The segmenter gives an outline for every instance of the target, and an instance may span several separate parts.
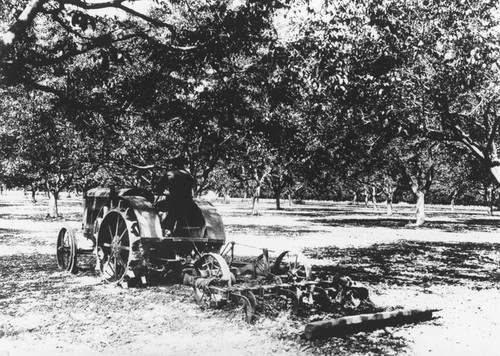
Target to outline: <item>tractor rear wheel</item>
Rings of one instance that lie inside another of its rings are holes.
[[[97,236],[97,258],[98,268],[103,279],[109,283],[118,283],[122,282],[129,271],[129,264],[132,257],[132,243],[139,238],[136,230],[133,225],[135,223],[128,214],[128,210],[116,209],[109,211],[104,217],[100,224]]]

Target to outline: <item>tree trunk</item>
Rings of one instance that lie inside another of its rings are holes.
[[[393,205],[392,206],[392,201],[389,201],[389,198],[386,202],[386,212],[387,216],[392,216],[394,212]]]
[[[387,210],[387,215],[390,216],[392,215],[394,211],[393,206],[393,198],[394,192],[392,188],[386,188],[387,202],[386,200]]]
[[[363,193],[364,195],[365,207],[368,207],[369,197],[370,194],[369,191],[368,187],[365,186],[364,189],[364,193]]]
[[[281,201],[280,201],[283,190],[279,186],[275,186],[273,190],[274,197],[275,201],[276,210],[281,210]]]
[[[291,207],[292,207],[293,202],[292,199],[292,194],[290,190],[287,192],[288,200],[288,206]]]
[[[488,185],[485,183],[483,183],[483,203],[486,207],[487,205],[489,200],[488,199]]]
[[[260,214],[258,212],[257,204],[258,206],[258,198],[257,196],[253,196],[252,199],[252,215],[256,215]]]
[[[37,191],[34,187],[31,191],[31,197],[32,203],[36,203],[36,191]]]
[[[453,189],[452,194],[450,196],[450,204],[451,212],[455,212],[455,202],[458,195],[458,189]]]
[[[433,181],[434,177],[434,167],[432,164],[425,172],[421,172],[411,180],[411,188],[417,198],[416,209],[416,219],[415,226],[421,226],[425,221],[425,195],[429,190]]]
[[[280,195],[278,194],[276,195],[275,196],[276,206],[276,210],[281,210],[280,199]]]
[[[494,207],[494,198],[495,194],[494,193],[494,189],[492,186],[488,186],[486,189],[486,202],[489,210],[488,211],[489,215],[493,215]]]
[[[260,186],[257,186],[254,190],[252,196],[252,215],[258,215],[258,202],[260,197],[260,193],[261,189]]]
[[[53,218],[57,218],[59,214],[58,213],[58,192],[56,191],[50,191],[48,192],[49,196],[49,205],[48,216]]]
[[[395,183],[394,181],[391,177],[387,176],[384,179],[383,188],[383,192],[386,196],[386,201],[387,215],[390,216],[394,213],[393,205],[393,201],[395,190]]]
[[[489,207],[490,211],[490,215],[492,216],[494,215],[495,201],[495,194],[494,190],[492,190],[490,199],[490,203]]]
[[[371,188],[372,194],[371,192],[372,197],[372,201],[374,205],[374,210],[377,211],[378,211],[377,201],[376,194],[376,188],[377,187],[373,186]]]
[[[415,225],[417,226],[421,226],[425,221],[425,191],[419,190],[416,195],[417,195],[416,212],[416,221]]]
[[[267,178],[268,174],[270,173],[270,169],[267,169],[263,172],[261,176],[259,176],[258,168],[254,168],[253,171],[253,180],[255,183],[254,187],[253,185],[252,200],[252,215],[258,215],[257,205],[260,197],[262,185]]]

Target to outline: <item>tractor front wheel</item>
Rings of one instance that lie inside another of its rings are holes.
[[[59,268],[63,270],[67,271],[71,273],[76,273],[76,255],[77,245],[76,240],[75,233],[74,229],[67,227],[63,227],[59,232],[57,242],[57,260]]]

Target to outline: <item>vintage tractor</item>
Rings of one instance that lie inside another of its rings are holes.
[[[146,283],[148,278],[160,275],[180,277],[183,268],[189,268],[203,253],[219,252],[225,241],[225,234],[221,217],[210,203],[199,200],[188,202],[177,209],[175,222],[172,230],[166,230],[163,223],[168,217],[168,212],[157,209],[152,192],[138,188],[129,188],[117,190],[110,188],[97,188],[87,191],[84,197],[84,207],[82,232],[83,238],[78,236],[73,228],[65,226],[59,232],[57,240],[57,260],[60,268],[70,272],[76,272],[78,255],[91,254],[96,255],[96,268],[105,282],[127,285],[132,282]]]

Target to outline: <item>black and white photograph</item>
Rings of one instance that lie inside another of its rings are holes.
[[[444,356],[500,356],[500,34],[500,1],[489,0],[0,0],[0,356],[117,356]]]

